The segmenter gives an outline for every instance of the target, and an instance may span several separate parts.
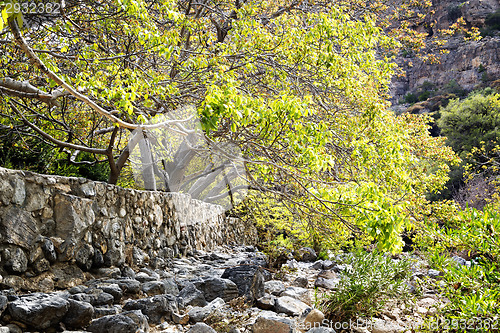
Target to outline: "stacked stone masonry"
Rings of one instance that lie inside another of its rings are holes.
[[[226,218],[223,207],[195,200],[184,194],[133,190],[85,179],[43,175],[0,168],[0,253],[1,257],[0,274],[0,284],[17,284],[12,280],[21,279],[39,284],[29,289],[43,289],[43,281],[55,281],[57,288],[58,274],[76,265],[84,272],[105,267],[154,265],[170,258],[185,254],[191,250],[210,250],[219,245],[235,243],[242,244],[254,244],[257,238],[255,229],[234,218]]]

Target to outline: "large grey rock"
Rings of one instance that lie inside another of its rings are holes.
[[[42,242],[41,247],[45,257],[50,263],[54,263],[57,259],[57,255],[53,242],[48,238],[44,238]]]
[[[112,305],[114,306],[109,306],[95,307],[94,310],[94,319],[99,318],[105,316],[114,315],[118,314],[122,312],[122,307],[119,305]]]
[[[276,299],[275,306],[275,311],[278,313],[283,313],[292,316],[298,316],[302,314],[302,313],[310,307],[307,304],[296,299],[288,296],[284,296]]]
[[[114,279],[108,280],[105,282],[111,283],[115,283],[121,288],[124,293],[129,294],[136,294],[140,292],[141,290],[141,283],[134,279],[125,278],[127,279]]]
[[[307,262],[314,262],[317,258],[317,256],[315,252],[312,248],[307,247],[303,247],[297,251],[297,255],[298,259],[299,260]]]
[[[321,277],[318,277],[315,282],[315,287],[319,287],[327,289],[332,290],[336,289],[340,281],[339,279],[329,279]]]
[[[216,331],[212,328],[204,323],[197,323],[197,324],[193,326],[189,329],[188,333],[216,333]]]
[[[3,312],[7,307],[8,301],[7,297],[3,295],[0,295],[0,318]]]
[[[274,309],[276,298],[275,296],[269,294],[265,294],[264,296],[258,299],[257,298],[256,304],[258,308],[265,310],[270,310]]]
[[[26,324],[38,330],[44,330],[60,322],[67,312],[69,307],[69,301],[56,294],[50,294],[36,293],[20,297],[8,304],[8,310],[13,319]]]
[[[195,307],[188,312],[188,314],[191,320],[195,322],[199,322],[204,321],[206,317],[207,317],[211,314],[216,310],[224,305],[226,303],[221,298],[217,298],[204,307]]]
[[[304,288],[307,288],[309,283],[308,279],[306,277],[302,277],[300,276],[296,278],[292,283],[293,286]]]
[[[271,280],[264,283],[264,286],[265,292],[271,294],[275,296],[280,296],[281,294],[285,289],[283,282],[275,280]]]
[[[294,323],[290,320],[285,318],[271,317],[259,317],[253,325],[252,330],[253,333],[292,333],[293,331]]]
[[[27,270],[28,264],[28,260],[26,255],[24,251],[18,247],[13,248],[4,250],[4,258],[6,259],[6,263],[4,265],[5,270],[11,274],[19,274],[23,273]]]
[[[92,206],[93,201],[92,200],[61,193],[55,195],[54,200],[54,218],[56,225],[56,236],[64,239],[73,238],[77,238],[83,234],[95,221],[95,215]]]
[[[240,266],[227,268],[224,272],[221,277],[228,279],[234,282],[238,288],[239,294],[241,296],[246,296],[252,299],[257,299],[263,296],[265,292],[264,289],[264,277],[259,266],[251,265],[246,265],[244,266]]]
[[[312,303],[311,297],[309,289],[298,287],[288,287],[282,294],[281,292],[281,296],[289,296],[293,298],[297,299],[309,305],[313,304]]]
[[[93,265],[94,252],[94,248],[88,244],[83,244],[76,250],[75,255],[76,264],[84,271],[89,271]]]
[[[93,289],[85,293],[79,293],[68,296],[71,299],[92,304],[94,306],[112,305],[114,301],[113,295],[107,293],[100,289]]]
[[[149,332],[149,327],[148,322],[146,316],[141,313],[141,311],[128,311],[120,314],[106,316],[93,320],[87,329],[87,331],[95,333],[144,333]]]
[[[178,287],[173,278],[167,278],[163,280],[162,281],[165,287],[165,292],[166,294],[170,294],[176,296],[179,294],[179,290]]]
[[[193,283],[188,283],[180,292],[177,298],[179,307],[183,308],[188,305],[204,307],[208,304],[205,298],[203,293],[197,289]]]
[[[107,293],[112,295],[114,299],[114,303],[116,303],[120,302],[120,301],[123,296],[123,292],[119,285],[115,283],[111,283],[113,284],[98,285],[97,288],[102,290]]]
[[[458,265],[462,266],[466,266],[467,264],[467,260],[465,260],[465,259],[455,255],[456,256],[452,256],[451,259]]]
[[[433,269],[429,269],[427,275],[432,278],[435,279],[436,279],[443,275],[443,273],[437,270]]]
[[[29,250],[33,244],[34,244],[39,234],[38,226],[31,213],[27,212],[16,206],[12,206],[6,210],[0,218],[0,235],[2,235],[2,242],[19,246]]]
[[[63,323],[69,328],[79,328],[86,327],[91,321],[94,314],[94,308],[90,303],[78,301],[72,299],[68,299],[69,303],[68,311],[63,319]]]
[[[156,295],[158,296],[149,297],[137,300],[130,300],[126,302],[123,308],[125,310],[140,310],[144,315],[148,316],[150,323],[160,324],[163,318],[170,320],[173,312],[178,312],[177,303],[174,296],[170,295]]]
[[[234,282],[228,279],[224,279],[216,277],[208,277],[194,283],[197,288],[198,289],[203,292],[205,299],[210,302],[217,298],[221,298],[227,302],[239,296],[238,288]]]
[[[150,281],[143,284],[142,287],[143,292],[149,296],[152,296],[161,294],[165,293],[165,286],[164,282],[160,281]]]

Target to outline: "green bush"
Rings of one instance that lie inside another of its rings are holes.
[[[497,10],[496,12],[489,14],[485,21],[485,26],[492,30],[500,30],[500,10]]]
[[[403,259],[395,261],[389,257],[377,252],[368,253],[366,252],[358,252],[347,255],[341,262],[349,267],[340,273],[340,281],[337,287],[332,293],[327,295],[321,300],[319,305],[322,310],[329,319],[339,322],[348,320],[360,316],[364,316],[371,317],[381,310],[388,301],[393,300],[397,300],[404,303],[410,299],[410,295],[406,282],[411,274],[410,266],[411,264],[409,260]]]
[[[446,107],[441,109],[441,117],[438,121],[438,125],[441,129],[441,134],[447,137],[447,142],[461,157],[465,157],[466,153],[471,151],[473,147],[479,147],[481,142],[496,141],[500,136],[500,94],[493,93],[493,90],[488,88],[482,91],[471,93],[465,100],[453,99]]]
[[[459,19],[458,18],[462,17],[461,6],[456,5],[454,6],[450,6],[447,8],[448,12],[448,20],[451,22],[455,22]]]
[[[418,102],[418,98],[415,94],[411,93],[408,93],[403,97],[403,101],[404,103],[413,104],[417,102]]]

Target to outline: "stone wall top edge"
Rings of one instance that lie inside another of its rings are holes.
[[[129,188],[124,188],[117,185],[114,185],[99,181],[95,181],[81,177],[69,177],[57,175],[42,174],[26,170],[18,170],[6,168],[0,166],[0,177],[13,177],[17,176],[25,179],[28,181],[32,178],[39,177],[45,179],[54,179],[58,183],[62,183],[85,184],[90,183],[106,187],[117,190],[121,192],[135,192],[138,194],[146,194],[168,198],[176,199],[184,201],[190,201],[195,206],[214,207],[214,210],[219,211],[224,211],[223,207],[219,205],[206,202],[191,198],[190,194],[177,192],[168,192],[144,190]]]

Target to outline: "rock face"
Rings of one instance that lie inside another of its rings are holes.
[[[71,285],[61,285],[72,281],[56,276],[62,272],[53,265],[63,262],[75,263],[79,271],[88,271],[96,268],[127,265],[132,266],[142,266],[150,260],[158,265],[165,265],[165,260],[192,250],[207,250],[226,243],[254,244],[257,240],[255,228],[233,218],[226,218],[222,207],[191,199],[189,195],[180,194],[132,190],[79,178],[39,175],[33,173],[0,168],[0,276],[28,274],[32,276],[47,272],[56,275],[55,284],[57,288],[67,288]],[[159,290],[153,288],[149,291],[154,293]],[[83,282],[75,279],[76,284]],[[11,287],[22,288],[18,285]]]
[[[468,92],[486,81],[500,80],[500,35],[486,36],[482,40],[464,42],[462,37],[451,37],[443,48],[446,54],[438,55],[439,63],[435,64],[426,63],[416,58],[401,58],[397,61],[406,73],[405,77],[394,78],[391,91],[393,105],[398,103],[407,92],[413,92],[427,81],[440,88],[455,82]],[[431,34],[439,35],[439,30],[447,29],[462,16],[468,26],[480,28],[484,27],[485,19],[491,14],[500,9],[500,2],[496,0],[472,0],[468,1],[456,0],[433,0],[433,7],[434,13],[429,19],[428,25],[432,25]]]

